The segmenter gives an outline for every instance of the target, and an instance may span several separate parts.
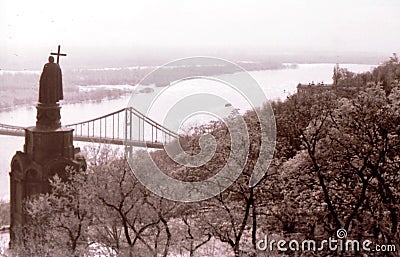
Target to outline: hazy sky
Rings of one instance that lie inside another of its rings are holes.
[[[0,57],[9,62],[22,57],[31,58],[35,56],[47,55],[50,50],[55,50],[58,43],[70,52],[84,51],[90,48],[97,54],[105,54],[114,49],[130,51],[132,49],[158,49],[168,47],[205,47],[223,49],[247,49],[252,52],[261,49],[272,52],[313,51],[348,52],[374,52],[388,54],[400,51],[400,0],[373,0],[338,0],[334,1],[314,0],[239,1],[229,0],[208,0],[190,1],[186,0],[98,1],[68,0],[64,1],[0,0],[0,52]]]

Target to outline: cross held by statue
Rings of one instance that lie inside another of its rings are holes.
[[[64,54],[60,53],[60,45],[58,45],[58,52],[57,53],[51,52],[51,55],[57,55],[57,64],[59,64],[59,57],[62,56],[66,56],[66,54]]]

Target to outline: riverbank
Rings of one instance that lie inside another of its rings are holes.
[[[158,67],[156,66],[136,66],[134,67],[108,68],[98,69],[85,69],[67,70],[63,71],[64,99],[67,99],[66,104],[76,103],[90,101],[100,101],[106,99],[115,99],[132,92],[130,88],[120,86],[133,86],[139,83],[144,77]],[[36,104],[37,99],[38,83],[41,71],[10,71],[2,70],[0,74],[0,89],[2,93],[0,96],[0,110],[5,110],[19,106]],[[197,73],[200,69],[203,74],[212,75],[220,75],[233,73],[227,67],[211,66],[185,66],[172,68],[168,74],[168,78],[158,77],[151,81],[146,82],[159,86],[166,86],[169,82],[182,77],[182,74],[188,74],[194,67]],[[294,69],[298,67],[295,63],[290,65],[273,62],[248,62],[242,61],[237,64],[248,71],[278,70],[283,69]],[[93,90],[91,89],[100,85],[107,85],[107,88],[98,87]],[[239,68],[236,72],[242,71]]]
[[[64,99],[67,99],[62,101],[63,104],[73,104],[86,102],[88,103],[99,102],[109,100],[117,99],[132,93],[132,89],[109,89],[100,88],[93,90],[88,91],[80,90],[77,86],[76,90],[67,90],[64,94]],[[0,111],[7,111],[22,107],[32,106],[36,105],[37,99],[37,90],[29,90],[28,93],[23,89],[14,90],[9,90],[5,89],[7,90],[2,90],[2,94],[0,97]]]

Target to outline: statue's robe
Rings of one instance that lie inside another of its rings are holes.
[[[44,67],[40,78],[39,87],[39,103],[57,103],[58,101],[63,99],[62,79],[61,70],[58,64],[54,63],[47,63]]]

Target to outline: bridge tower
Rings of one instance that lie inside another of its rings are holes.
[[[37,110],[37,117],[36,126],[29,127],[25,128],[25,143],[22,151],[17,151],[11,161],[10,184],[11,202],[10,247],[20,243],[23,238],[23,228],[26,223],[28,218],[24,209],[24,201],[35,195],[41,193],[46,193],[51,190],[49,181],[56,173],[62,178],[66,177],[66,167],[70,166],[77,170],[86,169],[86,163],[84,159],[78,155],[80,148],[74,148],[73,143],[73,133],[74,129],[61,126],[60,106],[58,101],[63,99],[61,70],[58,63],[54,63],[54,58],[50,55],[49,62],[44,67],[43,71],[40,78],[39,89],[39,101],[36,106]],[[54,55],[61,56],[66,56],[58,52]]]

